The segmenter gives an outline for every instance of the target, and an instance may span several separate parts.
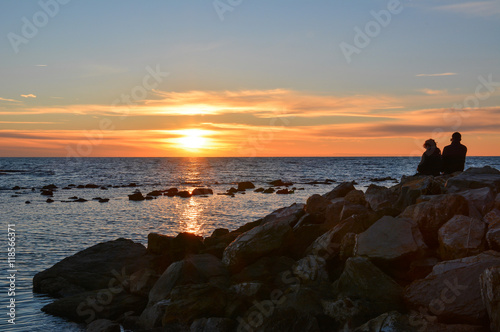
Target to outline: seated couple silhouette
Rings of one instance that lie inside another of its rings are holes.
[[[417,169],[418,174],[427,175],[440,175],[441,173],[448,174],[458,171],[463,171],[464,169],[467,150],[467,147],[461,143],[461,134],[458,132],[454,132],[451,139],[451,144],[445,147],[442,154],[435,141],[431,139],[426,140],[423,146],[426,150],[423,154]]]

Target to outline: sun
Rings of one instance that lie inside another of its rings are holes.
[[[194,150],[201,149],[207,146],[208,139],[203,136],[205,134],[203,130],[195,129],[187,129],[179,132],[184,136],[177,139],[177,142],[181,148],[189,150]]]

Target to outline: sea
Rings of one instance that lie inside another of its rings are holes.
[[[63,259],[93,245],[122,237],[147,245],[147,235],[152,232],[171,235],[189,231],[207,237],[217,228],[235,229],[246,223],[260,218],[279,208],[296,203],[304,203],[312,194],[323,194],[333,189],[337,183],[354,180],[356,188],[364,190],[372,183],[389,187],[398,183],[402,176],[415,174],[419,158],[412,157],[250,158],[194,158],[0,158],[0,209],[1,213],[0,240],[2,258],[0,260],[1,281],[0,294],[0,331],[85,331],[83,326],[40,312],[43,306],[53,301],[51,297],[32,293],[32,279],[35,274],[48,268]],[[211,188],[215,193],[206,197],[196,196],[188,198],[160,196],[156,199],[136,202],[127,199],[137,188],[144,194],[154,190],[165,190],[173,187],[190,191],[198,187]],[[251,190],[231,196],[219,195],[243,181],[251,181],[257,187],[269,188],[269,181],[279,180],[293,183],[294,193],[286,195],[256,193]],[[467,157],[466,168],[490,165],[500,170],[500,157]],[[41,188],[51,184],[57,186],[52,203],[46,203],[48,196],[41,195]],[[15,232],[15,260],[10,267],[8,261],[11,236]],[[15,270],[15,296],[9,296],[9,270]],[[10,299],[15,298],[15,324],[9,323]],[[86,198],[87,202],[68,202],[70,197]],[[75,188],[86,184],[96,184],[98,188]],[[93,198],[109,198],[109,202],[100,203]],[[137,187],[129,187],[134,182]]]

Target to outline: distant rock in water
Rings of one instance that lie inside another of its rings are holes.
[[[195,196],[200,195],[213,195],[213,190],[209,188],[197,188],[192,191],[191,195]]]
[[[278,187],[279,186],[291,186],[294,184],[290,182],[285,182],[280,179],[279,179],[277,180],[276,180],[269,182],[270,185]]]
[[[134,201],[141,201],[145,200],[145,198],[142,194],[141,192],[136,192],[130,195],[128,195],[129,199],[129,200]]]
[[[239,182],[238,185],[238,191],[244,191],[248,189],[254,189],[255,187],[255,186],[252,182],[246,181],[248,182]]]

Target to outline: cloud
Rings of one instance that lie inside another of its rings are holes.
[[[4,98],[0,97],[0,101],[12,102],[16,102],[18,103],[21,102],[17,100]]]
[[[430,95],[442,95],[447,94],[448,91],[446,89],[442,90],[436,90],[425,88],[423,89],[417,90],[425,94]]]
[[[500,1],[496,0],[486,1],[467,2],[463,3],[440,6],[436,7],[437,10],[453,12],[470,16],[484,17],[488,17],[500,15]]]
[[[447,72],[448,73],[444,73],[428,74],[419,74],[415,75],[418,77],[430,77],[447,76],[451,76],[458,75],[457,73]]]
[[[34,66],[41,67],[46,67],[49,65],[43,64],[39,64]]]
[[[37,96],[33,94],[21,94],[20,96],[24,98],[36,98]]]

